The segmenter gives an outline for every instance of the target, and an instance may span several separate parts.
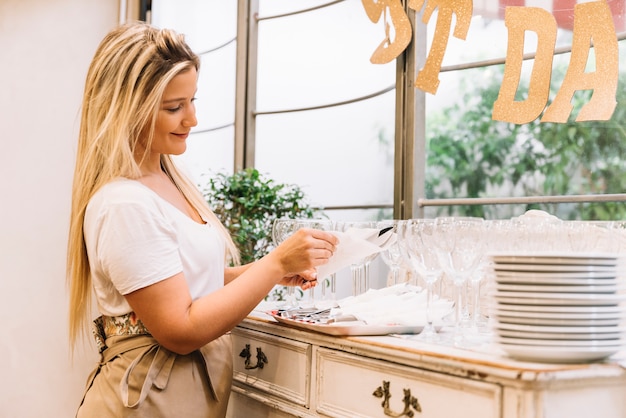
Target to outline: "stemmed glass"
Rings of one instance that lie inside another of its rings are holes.
[[[330,289],[330,297],[328,301],[327,300],[325,292],[326,292],[326,283],[322,283],[322,297],[325,305],[336,306],[336,273],[331,273],[328,278],[323,278],[324,281],[328,280],[328,286]],[[336,222],[328,220],[321,224],[323,229],[327,231],[336,231],[337,227]]]
[[[379,253],[375,253],[356,262],[351,264],[350,268],[352,279],[353,290],[352,291],[353,296],[356,296],[368,290],[369,286],[369,267],[371,262]],[[374,222],[366,221],[345,221],[337,223],[337,230],[345,232],[357,228],[374,228],[375,224]]]
[[[400,230],[404,225],[406,221],[400,220],[382,220],[375,223],[376,229],[381,231],[391,227],[396,237],[395,241],[391,244],[387,246],[380,252],[381,258],[385,264],[389,267],[391,274],[391,278],[387,283],[388,286],[398,284],[400,280],[399,275],[400,269],[404,261],[404,258],[402,252],[400,239],[398,239]]]
[[[282,218],[274,220],[272,231],[272,237],[274,245],[277,246],[299,229],[306,228],[316,229],[329,231],[334,230],[334,223],[326,219],[296,219]],[[287,307],[297,307],[295,296],[295,286],[287,286],[288,298]],[[309,307],[315,307],[315,288],[313,287],[308,290],[309,298],[307,305],[312,305]],[[334,273],[330,278],[330,284],[333,300],[336,286]]]
[[[298,222],[298,227],[301,228],[303,227],[327,231],[331,231],[335,230],[335,223],[327,219],[300,219]],[[332,298],[331,303],[334,304],[334,299],[336,291],[336,274],[331,274],[329,278]],[[314,307],[316,306],[315,295],[315,288],[313,287],[309,289],[309,304]],[[322,288],[322,298],[325,299],[325,282],[320,281]],[[328,278],[317,278],[320,280],[325,280]]]
[[[272,228],[272,239],[273,243],[276,247],[286,240],[290,236],[300,227],[297,219],[283,218],[275,219]],[[296,308],[297,306],[295,295],[295,286],[287,286],[287,298],[285,308]]]
[[[453,283],[455,287],[455,324],[453,338],[453,344],[457,346],[463,346],[468,344],[463,333],[461,324],[463,311],[462,300],[464,286],[477,268],[483,255],[484,235],[484,219],[476,217],[440,217],[435,219],[435,231],[438,237],[435,241],[438,258],[446,275]]]
[[[490,262],[489,255],[490,251],[509,251],[516,241],[515,237],[515,228],[513,222],[507,219],[501,219],[499,220],[484,220],[484,233],[480,239],[484,242],[482,254],[475,272],[470,278],[470,285],[472,293],[473,302],[472,307],[470,328],[472,332],[477,334],[484,330],[488,319],[481,314],[481,294],[480,290],[482,282],[485,280]]]
[[[426,308],[426,317],[427,321],[426,325],[415,338],[430,342],[437,342],[440,338],[433,324],[432,304],[433,294],[433,287],[441,277],[443,272],[436,251],[436,223],[434,219],[409,219],[401,231],[401,239],[404,244],[412,266],[417,273],[421,276],[426,284],[427,295]]]

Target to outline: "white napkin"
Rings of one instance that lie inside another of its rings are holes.
[[[339,307],[331,309],[331,316],[353,315],[353,316],[369,325],[388,325],[392,324],[406,326],[424,325],[427,321],[426,302],[426,290],[403,283],[380,289],[370,289],[361,295],[348,297],[338,301]],[[431,302],[431,317],[436,324],[441,323],[441,318],[450,312],[453,305],[452,301],[446,299],[434,298]]]
[[[373,228],[351,228],[343,232],[331,231],[339,238],[339,243],[333,256],[330,258],[328,263],[317,268],[318,275],[318,279],[322,279],[367,257],[378,253],[394,243],[396,239],[395,233],[390,229],[379,236],[381,230]]]

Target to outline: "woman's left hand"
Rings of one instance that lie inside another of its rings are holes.
[[[286,276],[281,280],[280,284],[286,286],[298,286],[305,290],[315,287],[317,284],[317,273],[316,269],[312,269],[295,274]]]

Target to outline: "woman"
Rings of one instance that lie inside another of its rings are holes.
[[[143,23],[133,23],[114,29],[101,41],[88,72],[83,101],[72,200],[72,209],[68,253],[68,278],[70,285],[70,337],[73,345],[86,327],[92,292],[101,315],[96,321],[95,336],[103,358],[90,378],[77,417],[224,417],[232,378],[232,352],[229,332],[278,284],[298,285],[307,290],[316,284],[316,267],[329,261],[338,243],[335,235],[312,229],[298,231],[268,255],[252,264],[238,266],[238,253],[225,228],[218,221],[195,186],[177,169],[170,156],[184,153],[190,129],[197,124],[194,105],[199,59],[179,35],[169,30],[159,30]]]

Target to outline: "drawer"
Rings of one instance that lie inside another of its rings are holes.
[[[267,399],[267,395],[263,398],[263,393],[259,392],[255,395],[251,394],[250,391],[245,391],[238,386],[234,386],[230,398],[226,418],[292,418],[296,417],[301,418],[319,418],[318,414],[314,414],[306,408],[299,407],[286,402],[280,401],[272,402]]]
[[[234,370],[234,382],[277,397],[298,405],[308,408],[310,404],[311,361],[312,345],[296,341],[254,331],[237,328],[232,332],[233,340]]]
[[[316,350],[317,386],[317,412],[324,416],[333,417],[361,417],[412,416],[424,418],[450,418],[470,416],[484,418],[501,418],[501,387],[496,384],[473,380],[424,370],[354,355],[334,350],[320,348]]]

